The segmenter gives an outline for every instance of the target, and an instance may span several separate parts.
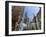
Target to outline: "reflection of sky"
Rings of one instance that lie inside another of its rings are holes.
[[[27,16],[30,20],[31,21],[34,15],[35,15],[35,17],[38,12],[40,8],[39,7],[31,6],[25,6],[24,15],[26,11],[27,12]]]

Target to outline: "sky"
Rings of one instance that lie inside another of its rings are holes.
[[[40,9],[39,7],[33,6],[25,6],[24,11],[24,16],[27,11],[27,17],[28,17],[31,22],[33,17],[35,14],[35,17]]]

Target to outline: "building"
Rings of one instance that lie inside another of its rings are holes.
[[[24,8],[24,6],[12,6],[12,31],[14,31],[18,30],[16,22],[17,23],[19,23],[19,22],[22,17],[23,12]]]
[[[36,16],[33,17],[32,21],[31,21],[29,26],[29,30],[37,30],[41,29],[41,7],[40,9]]]

